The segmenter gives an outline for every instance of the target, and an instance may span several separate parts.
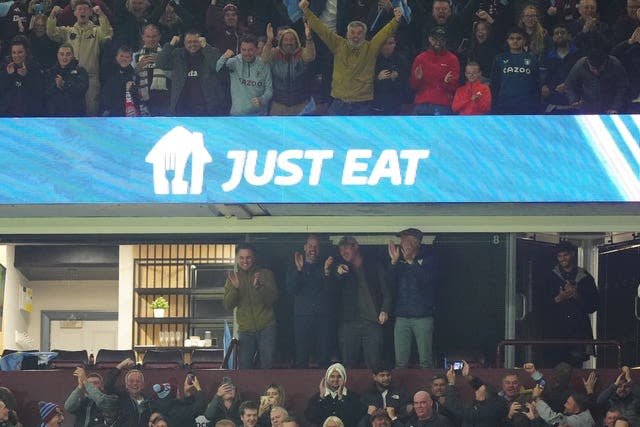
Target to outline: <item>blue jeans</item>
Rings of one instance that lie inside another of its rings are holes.
[[[340,326],[340,341],[342,364],[347,368],[355,367],[358,362],[362,349],[364,353],[364,360],[366,367],[372,369],[379,365],[382,361],[383,339],[382,326],[376,323],[364,320],[344,321]]]
[[[341,100],[337,99],[333,99],[329,108],[329,114],[335,116],[352,116],[367,115],[371,115],[370,104],[372,104],[368,101],[358,102],[345,102]]]
[[[449,115],[453,115],[451,108],[448,106],[439,105],[435,104],[415,104],[413,111],[413,115],[428,116]]]
[[[276,339],[277,333],[275,323],[257,332],[239,332],[239,369],[250,369],[254,368],[253,363],[254,358],[257,350],[260,362],[259,367],[263,369],[269,369],[273,367],[275,357]]]
[[[432,317],[409,318],[401,317],[397,317],[395,322],[394,333],[396,368],[407,368],[410,356],[412,340],[415,336],[419,357],[420,368],[431,368],[433,365],[433,349],[432,345],[433,337],[433,328],[434,322]]]

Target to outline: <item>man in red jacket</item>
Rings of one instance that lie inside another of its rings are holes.
[[[451,105],[455,90],[458,86],[460,70],[459,62],[456,56],[447,50],[446,45],[447,36],[444,27],[436,26],[430,31],[428,39],[430,48],[416,57],[411,70],[410,85],[416,92],[413,111],[415,115],[445,115],[452,114]]]
[[[465,76],[468,82],[456,90],[452,105],[452,111],[460,115],[479,115],[488,114],[491,108],[492,102],[490,88],[479,80],[481,73],[480,67],[478,63],[470,61],[465,68]]]

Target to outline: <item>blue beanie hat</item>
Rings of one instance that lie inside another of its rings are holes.
[[[58,414],[57,408],[60,406],[51,402],[39,402],[39,411],[43,424],[47,424],[52,418]]]

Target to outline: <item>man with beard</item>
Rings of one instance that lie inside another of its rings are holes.
[[[374,98],[373,83],[377,56],[382,46],[389,36],[393,34],[398,26],[403,16],[402,8],[394,8],[394,18],[377,33],[370,41],[366,41],[367,25],[360,21],[353,21],[348,25],[346,39],[339,36],[328,28],[309,8],[309,0],[303,0],[298,4],[311,28],[327,46],[334,57],[331,96],[334,98],[329,108],[329,113],[333,115],[363,115],[370,114],[370,101]]]
[[[267,40],[261,56],[263,62],[271,66],[273,89],[273,98],[269,114],[279,116],[297,115],[301,113],[309,101],[309,70],[308,66],[315,58],[316,53],[315,47],[309,26],[305,22],[305,33],[306,43],[302,48],[297,32],[292,29],[286,29],[278,34],[278,47],[273,47],[274,32],[271,24],[267,24]]]
[[[181,37],[174,36],[170,42],[164,45],[156,58],[156,66],[166,71],[172,71],[172,82],[169,108],[170,114],[182,116],[202,116],[217,115],[222,112],[224,105],[224,94],[216,70],[216,63],[220,56],[218,49],[207,44],[206,39],[196,31],[188,31],[184,36],[184,48],[177,47]]]
[[[434,27],[428,37],[430,46],[428,50],[417,56],[412,66],[410,78],[410,85],[416,92],[413,114],[418,115],[452,115],[451,104],[460,78],[460,66],[457,57],[446,49],[447,32],[443,27]],[[425,367],[430,367],[432,362],[424,359],[421,353],[421,364],[428,363]]]
[[[541,419],[545,421],[548,425],[568,425],[572,427],[594,427],[596,424],[588,408],[588,399],[583,394],[575,393],[568,397],[564,405],[564,413],[555,412],[540,398],[543,388],[537,385],[533,389],[532,394],[535,400],[534,405],[537,412]]]
[[[303,248],[304,253],[294,252],[294,265],[289,268],[285,284],[287,293],[293,296],[294,302],[295,368],[308,368],[310,355],[315,349],[316,362],[322,368],[328,366],[330,355],[330,341],[335,332],[335,325],[331,311],[333,296],[334,292],[329,288],[324,274],[323,263],[320,257],[321,249],[319,238],[309,234]],[[314,331],[313,335],[308,331]]]
[[[599,407],[618,412],[618,417],[622,416],[628,419],[632,425],[639,425],[640,421],[640,386],[631,378],[631,371],[628,366],[623,366],[614,383],[602,391],[598,397],[596,402]]]
[[[545,109],[545,113],[550,114],[566,114],[570,108],[566,93],[565,81],[571,69],[582,55],[572,42],[571,38],[571,34],[568,28],[565,24],[557,24],[553,30],[553,39],[554,47],[548,54],[543,66],[547,71],[543,80],[542,93],[543,99],[547,105]]]
[[[451,0],[434,0],[432,4],[432,11],[431,15],[426,21],[421,28],[413,31],[416,45],[419,51],[430,46],[424,44],[435,27],[443,27],[448,35],[446,42],[447,49],[452,52],[456,50],[460,44],[462,37],[462,33],[472,26],[474,14],[478,12],[475,16],[479,19],[487,17],[486,8],[483,14],[479,11],[480,1],[468,1],[459,13],[454,13]]]
[[[543,305],[543,339],[593,339],[592,330],[589,315],[597,310],[599,298],[594,278],[585,270],[577,266],[576,259],[576,247],[568,241],[563,241],[557,245],[556,250],[557,265],[551,270],[549,281],[542,289],[541,301]],[[561,362],[566,362],[575,367],[581,367],[583,362],[587,357],[584,345],[561,345],[548,348],[545,352],[549,365],[554,366]]]
[[[403,421],[406,420],[407,414],[411,412],[412,408],[409,397],[405,392],[392,385],[392,370],[383,366],[377,366],[372,371],[372,376],[373,382],[372,387],[361,396],[361,401],[364,407],[367,408],[367,414],[360,423],[365,426],[370,417],[373,422],[374,414],[380,411],[390,419],[394,421],[399,420]]]

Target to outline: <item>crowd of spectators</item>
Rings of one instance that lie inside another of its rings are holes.
[[[612,384],[599,384],[597,371],[590,371],[576,383],[571,365],[562,362],[554,368],[553,375],[546,377],[531,363],[525,363],[522,369],[504,371],[496,388],[476,375],[466,361],[460,361],[458,367],[453,364],[416,390],[406,390],[394,383],[392,369],[380,365],[371,371],[371,386],[362,390],[355,390],[348,386],[348,372],[339,362],[330,366],[318,386],[318,392],[307,398],[305,407],[292,408],[287,401],[284,388],[278,384],[269,384],[257,401],[242,400],[240,393],[230,378],[225,376],[211,399],[195,373],[188,373],[181,387],[173,380],[153,385],[148,395],[144,375],[131,359],[125,359],[103,376],[96,372],[88,373],[85,367],[77,367],[73,373],[78,383],[63,402],[39,402],[39,414],[44,427],[61,427],[67,412],[75,416],[75,426],[182,427],[296,427],[302,425],[325,427],[512,427],[520,426],[625,427],[640,425],[640,389],[626,366],[620,370]],[[0,387],[0,425],[10,427],[21,425],[15,398],[9,389]]]
[[[300,0],[156,0],[8,0],[0,3],[0,43],[4,62],[0,70],[0,116],[154,116],[273,115],[324,114],[345,115],[386,115],[635,113],[640,110],[640,0]]]

